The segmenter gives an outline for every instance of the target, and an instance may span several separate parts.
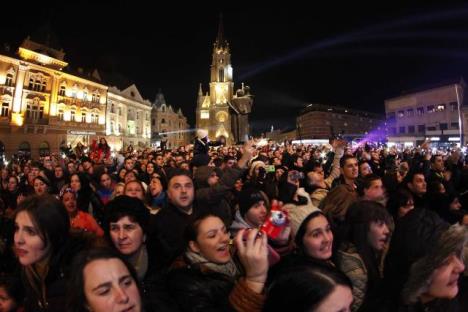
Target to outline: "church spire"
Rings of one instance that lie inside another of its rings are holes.
[[[199,96],[203,96],[202,86],[201,82],[199,85],[199,89],[198,94]]]
[[[224,32],[223,17],[222,13],[220,13],[219,18],[219,22],[217,38],[216,37],[215,46],[218,48],[224,48],[228,45],[227,42],[224,37]]]

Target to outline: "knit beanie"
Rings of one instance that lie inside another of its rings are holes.
[[[291,233],[294,238],[300,226],[306,217],[310,214],[314,212],[320,210],[312,204],[310,197],[304,190],[303,188],[299,188],[296,193],[300,196],[307,198],[307,204],[303,205],[287,204],[283,206],[283,209],[288,211],[289,222],[291,229]]]
[[[257,189],[253,188],[248,188],[244,190],[242,190],[239,194],[239,211],[242,217],[246,216],[245,215],[250,209],[253,205],[261,201],[265,201],[265,205],[267,206],[268,204],[268,200],[266,195],[261,191]]]

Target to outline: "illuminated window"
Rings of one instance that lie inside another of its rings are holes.
[[[64,120],[64,111],[63,109],[59,109],[58,114],[59,120],[62,121]]]
[[[440,112],[441,112],[445,111],[446,105],[444,104],[438,104],[437,107],[437,111]]]
[[[7,74],[6,77],[5,85],[10,86],[12,86],[13,82],[13,75],[11,74]]]
[[[71,110],[70,115],[70,120],[74,122],[75,121],[75,117],[76,111],[75,110]]]
[[[435,109],[434,105],[430,105],[428,106],[427,107],[427,113],[432,113],[436,110]]]
[[[26,118],[29,118],[33,120],[38,120],[43,118],[44,107],[41,104],[38,100],[34,100],[33,103],[29,103],[27,104],[26,113]]]
[[[2,102],[1,112],[1,116],[4,117],[8,117],[9,115],[9,103],[5,102],[3,104]]]
[[[62,85],[60,88],[59,92],[59,96],[65,96],[66,92],[66,88],[65,85]]]
[[[81,122],[85,123],[86,121],[86,114],[87,113],[83,112],[81,114]]]
[[[424,115],[424,107],[418,107],[417,110],[417,115],[420,116]]]
[[[398,116],[399,118],[403,118],[404,116],[404,111],[402,110],[400,111],[398,111]]]
[[[413,117],[414,115],[414,110],[412,109],[407,109],[407,116],[409,117]]]
[[[203,119],[209,119],[209,111],[205,110],[201,110],[203,111],[200,111],[200,118]]]

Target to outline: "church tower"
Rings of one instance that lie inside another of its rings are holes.
[[[221,15],[218,30],[218,34],[213,46],[212,60],[210,77],[209,94],[203,95],[202,86],[199,87],[197,109],[197,128],[202,128],[208,130],[210,140],[214,140],[223,135],[229,142],[233,141],[231,130],[230,103],[233,96],[233,72],[231,64],[231,58],[229,44],[224,37],[222,16]]]
[[[225,138],[228,143],[235,143],[245,141],[248,137],[250,129],[248,119],[253,103],[253,96],[250,91],[250,86],[245,86],[242,82],[242,88],[234,92],[233,71],[231,64],[231,57],[229,44],[224,36],[222,16],[220,16],[218,34],[213,46],[211,70],[210,75],[209,92],[203,93],[202,85],[199,86],[196,114],[196,127],[208,130],[209,140],[215,140],[222,136]]]

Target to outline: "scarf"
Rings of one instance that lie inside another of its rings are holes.
[[[239,277],[240,273],[237,267],[232,258],[227,263],[223,264],[219,264],[211,262],[205,258],[200,254],[190,251],[186,251],[185,255],[189,260],[191,264],[201,265],[207,268],[212,271],[226,275],[234,279],[236,279]]]
[[[45,281],[49,271],[49,256],[33,265],[25,266],[24,271],[27,281],[33,292],[36,298],[38,299],[40,307],[46,309],[48,304],[47,301],[46,289],[46,285]]]
[[[143,280],[148,270],[148,255],[147,250],[145,245],[142,245],[139,251],[134,254],[127,259],[134,268],[137,274],[138,280],[141,281]]]
[[[166,201],[166,194],[163,190],[160,194],[155,197],[152,197],[151,206],[154,207],[159,207],[159,208],[163,207]]]

